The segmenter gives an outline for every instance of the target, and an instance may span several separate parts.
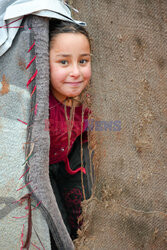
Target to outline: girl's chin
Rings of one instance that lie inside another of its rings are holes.
[[[67,93],[66,96],[67,97],[76,97],[80,95],[81,93],[81,91],[76,91],[78,92],[73,91],[75,92],[70,93],[72,92]]]

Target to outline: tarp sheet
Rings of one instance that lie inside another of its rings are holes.
[[[79,24],[86,25],[84,24],[86,23],[75,20],[72,19],[70,10],[68,6],[64,1],[60,0],[10,0],[12,1],[1,0],[0,5],[0,56],[4,54],[11,46],[13,40],[19,29],[20,28],[23,28],[23,26],[21,27],[21,24],[23,16],[31,14],[50,18],[54,18],[69,21],[74,21]]]

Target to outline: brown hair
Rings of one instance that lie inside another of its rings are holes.
[[[84,27],[73,22],[64,21],[55,19],[51,19],[49,28],[50,32],[49,35],[50,47],[52,46],[52,42],[56,35],[63,33],[80,33],[84,35],[85,35],[89,42],[90,47],[91,49],[91,43],[89,35],[87,31]]]

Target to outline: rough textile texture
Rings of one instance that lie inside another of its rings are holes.
[[[166,218],[167,198],[166,194],[167,174],[166,164],[167,160],[167,130],[166,126],[167,110],[167,73],[167,0],[133,0],[129,1],[119,0],[74,0],[68,2],[81,11],[75,17],[86,21],[93,41],[93,77],[90,91],[93,114],[101,121],[112,121],[112,123],[95,123],[95,127],[96,151],[94,164],[96,168],[96,182],[95,193],[91,200],[83,204],[85,222],[76,243],[77,249],[94,249],[98,250],[105,249],[127,250],[138,249],[167,249],[166,229],[167,223]]]
[[[48,121],[49,109],[49,55],[48,51],[49,19],[45,18],[38,17],[32,16],[32,28],[31,33],[33,34],[33,38],[36,42],[34,49],[36,57],[36,68],[38,71],[35,81],[37,87],[36,92],[36,96],[34,95],[31,104],[33,108],[36,103],[38,105],[37,114],[31,113],[29,124],[29,128],[27,142],[29,142],[27,149],[27,154],[32,150],[30,145],[34,144],[34,148],[32,156],[29,160],[30,169],[27,173],[26,178],[26,183],[32,182],[28,186],[30,190],[34,190],[33,195],[37,200],[42,202],[40,208],[44,216],[47,221],[58,249],[74,249],[74,246],[62,219],[51,185],[49,178],[49,135],[49,131],[45,131],[45,122]]]
[[[0,59],[0,249],[7,250],[11,249],[16,250],[20,249],[22,245],[21,241],[25,242],[27,233],[28,219],[28,210],[26,209],[27,205],[27,201],[23,201],[22,205],[17,202],[22,197],[29,192],[28,188],[24,186],[25,182],[23,177],[21,178],[25,171],[25,162],[27,155],[25,155],[25,150],[27,131],[27,125],[21,122],[28,122],[30,113],[35,111],[30,109],[31,97],[34,82],[27,89],[26,84],[34,72],[35,67],[33,63],[27,70],[26,67],[31,60],[33,55],[33,51],[27,53],[32,43],[32,39],[31,32],[28,25],[29,17],[27,17],[26,21],[21,24],[25,27],[20,29],[16,36],[12,46]],[[39,209],[34,207],[37,201],[33,200],[31,202],[33,210],[32,211],[32,218],[33,224],[30,250],[35,248],[34,246],[42,248],[41,247],[40,239],[45,249],[50,249],[50,243],[48,226]],[[35,229],[38,234],[39,238],[37,236],[34,230]],[[23,239],[21,239],[22,231],[23,229]]]

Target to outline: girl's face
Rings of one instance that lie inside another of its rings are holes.
[[[86,36],[80,33],[62,33],[55,36],[51,42],[50,55],[50,70],[51,88],[52,92],[56,99],[62,102],[68,97],[75,97],[79,95],[87,85],[90,79],[91,75],[91,66],[90,49],[90,45],[88,40]]]

